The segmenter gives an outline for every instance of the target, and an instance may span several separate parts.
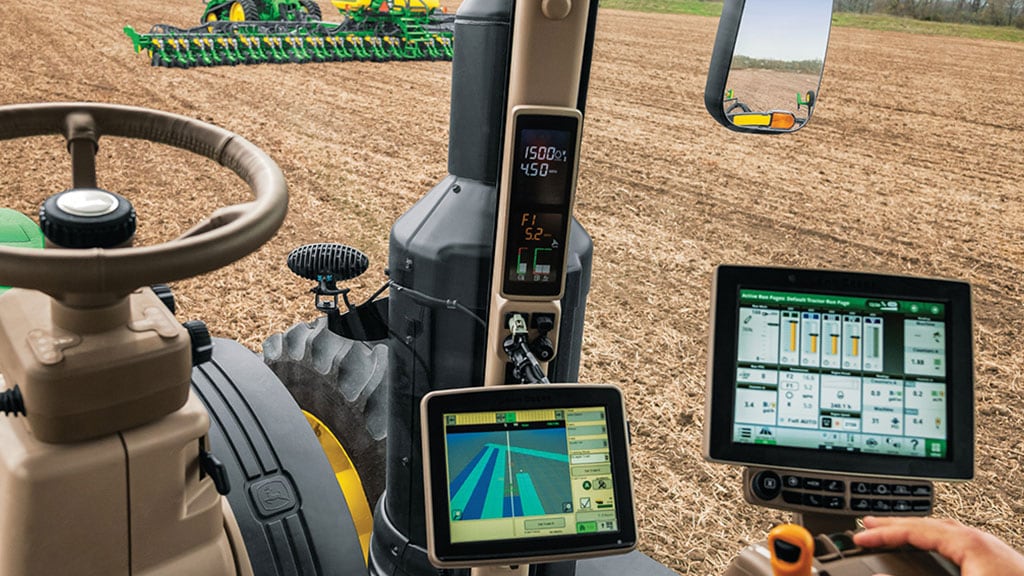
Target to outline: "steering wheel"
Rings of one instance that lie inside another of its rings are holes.
[[[255,197],[253,201],[219,209],[179,238],[154,246],[123,248],[55,249],[37,250],[0,247],[0,284],[38,290],[56,297],[71,293],[126,294],[141,286],[184,279],[220,268],[256,250],[273,236],[283,222],[287,209],[287,187],[282,173],[273,160],[253,144],[227,130],[183,116],[135,107],[86,103],[61,103],[0,106],[0,141],[34,136],[63,134],[68,139],[76,188],[82,182],[95,184],[95,148],[100,135],[140,139],[172,146],[205,156],[232,170],[248,184]]]

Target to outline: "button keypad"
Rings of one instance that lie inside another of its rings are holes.
[[[748,496],[753,498],[750,502],[799,511],[817,509],[834,513],[843,513],[856,515],[875,514],[900,515],[919,515],[931,512],[932,506],[933,489],[931,484],[906,482],[894,483],[852,479],[848,477],[805,476],[791,473],[783,474],[770,469],[749,469],[748,479],[751,483]]]

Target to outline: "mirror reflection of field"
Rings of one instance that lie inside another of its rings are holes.
[[[715,124],[703,108],[703,91],[718,19],[602,10],[598,19],[575,214],[595,239],[594,268],[586,311],[580,380],[621,384],[630,416],[641,550],[683,574],[720,574],[735,553],[789,515],[743,503],[738,469],[703,462],[701,455],[710,277],[721,262],[847,269],[961,278],[974,284],[978,475],[971,483],[938,485],[938,514],[986,528],[1024,550],[1024,453],[1019,438],[1024,425],[1024,282],[1024,116],[1016,114],[1024,88],[1022,44],[837,28],[832,33],[819,105],[809,126],[792,136],[741,136]],[[238,339],[256,351],[269,335],[316,316],[307,283],[287,271],[285,257],[297,245],[326,241],[348,243],[368,253],[372,268],[350,286],[353,300],[362,300],[384,283],[390,225],[447,173],[450,62],[312,64],[181,70],[155,69],[133,52],[120,27],[197,23],[201,2],[105,0],[56,14],[53,1],[18,0],[0,10],[0,103],[88,100],[144,105],[212,121],[258,144],[282,165],[292,197],[286,225],[265,248],[232,267],[174,285],[179,319],[204,319],[214,335]],[[140,244],[174,237],[217,207],[246,199],[242,182],[214,163],[160,147],[105,138],[99,157],[99,185],[131,197],[139,213]],[[42,200],[70,184],[69,162],[61,138],[39,138],[0,145],[0,204],[35,216]],[[329,2],[321,1],[326,18],[338,15]]]
[[[731,69],[727,83],[727,89],[732,89],[738,101],[747,105],[752,112],[785,111],[792,112],[799,117],[807,118],[807,106],[797,109],[797,93],[806,95],[809,90],[817,91],[819,75],[767,69],[744,68],[746,69]]]

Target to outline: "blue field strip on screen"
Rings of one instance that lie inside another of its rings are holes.
[[[503,500],[503,510],[502,517],[508,518],[511,517],[523,516],[521,502],[519,496],[506,496]]]
[[[483,467],[481,474],[478,475],[474,474],[475,478],[471,477],[474,481],[474,487],[468,501],[463,509],[463,519],[478,519],[482,518],[483,509],[490,487],[490,482],[480,480],[492,478],[496,464],[499,451],[492,447],[486,448],[490,453],[486,459],[486,463]]]
[[[493,469],[496,451],[492,448],[484,448],[474,460],[475,464],[471,466],[467,466],[464,470],[469,470],[467,477],[458,490],[453,492],[450,505],[452,510],[462,510],[465,518],[466,509],[469,502],[479,486],[479,481],[488,465]]]
[[[529,516],[546,514],[538,494],[529,473],[517,473],[516,480],[519,490],[519,498],[522,510],[522,515]]]
[[[492,474],[489,479],[484,505],[480,518],[498,518],[503,516],[504,501],[505,495],[505,480],[508,469],[507,470],[508,457],[506,448],[503,446],[490,445],[497,453],[495,466]],[[481,477],[481,482],[487,481],[487,476]]]
[[[471,474],[487,452],[487,450],[481,450],[460,472],[453,480],[450,484],[450,494],[457,494]]]

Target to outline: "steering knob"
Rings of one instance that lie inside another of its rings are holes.
[[[40,209],[39,216],[40,227],[48,242],[59,247],[76,249],[91,248],[110,248],[125,245],[133,238],[136,228],[136,213],[130,202],[120,195],[96,188],[86,188],[69,190],[52,196],[45,201]]]

